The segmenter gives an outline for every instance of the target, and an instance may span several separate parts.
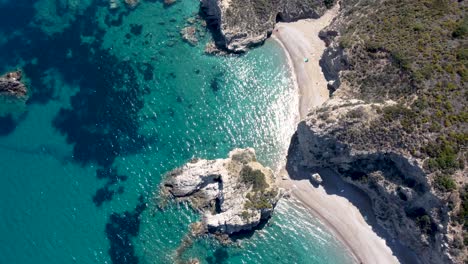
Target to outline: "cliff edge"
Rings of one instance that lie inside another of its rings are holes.
[[[214,35],[217,47],[234,52],[246,52],[251,47],[263,43],[271,33],[276,22],[281,21],[288,22],[306,18],[319,18],[325,11],[327,5],[331,5],[333,1],[324,0],[201,0],[202,11],[208,23],[214,30]]]
[[[330,25],[319,34],[328,46],[320,62],[328,82],[331,98],[323,105],[314,109],[299,125],[289,153],[288,162],[310,169],[329,168],[340,174],[342,179],[364,191],[370,198],[378,224],[390,234],[390,238],[398,240],[416,253],[421,263],[466,263],[468,254],[468,172],[467,168],[468,122],[466,99],[459,99],[467,96],[466,82],[468,78],[466,49],[468,28],[468,20],[465,15],[466,3],[448,0],[432,1],[389,1],[385,0],[373,1],[342,1],[339,14]]]

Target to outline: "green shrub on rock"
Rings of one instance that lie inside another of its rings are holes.
[[[254,191],[263,190],[266,188],[268,188],[268,184],[265,180],[265,176],[262,171],[253,169],[249,166],[244,166],[241,171],[240,173],[242,181],[245,183],[253,186]]]
[[[451,191],[456,189],[456,184],[452,177],[450,175],[440,174],[435,177],[435,186],[440,190],[446,192]]]
[[[464,226],[465,231],[467,231],[468,233],[468,185],[466,185],[460,190],[460,194],[461,204],[460,209],[458,215],[458,222]]]
[[[459,23],[451,35],[455,38],[459,38],[466,37],[466,36],[468,32],[468,20],[466,17],[461,21]]]
[[[276,190],[269,190],[271,191],[259,192],[252,192],[247,194],[246,198],[248,199],[244,206],[245,209],[251,209],[255,210],[270,209],[273,207],[271,201],[271,200],[279,194]]]
[[[428,235],[432,233],[431,220],[429,216],[429,215],[426,214],[422,216],[416,218],[416,222],[420,229],[422,233],[427,234],[429,234]]]

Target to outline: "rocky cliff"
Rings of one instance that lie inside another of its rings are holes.
[[[420,160],[414,158],[401,149],[392,148],[387,142],[383,141],[377,144],[359,135],[362,130],[371,129],[372,123],[379,118],[379,110],[395,102],[373,103],[368,103],[358,100],[342,100],[337,97],[328,101],[321,107],[317,109],[299,124],[288,159],[293,165],[313,169],[330,168],[340,174],[344,180],[356,186],[365,192],[371,200],[374,213],[378,224],[388,232],[392,239],[396,239],[413,250],[420,258],[422,263],[446,263],[450,260],[444,252],[448,249],[443,245],[448,241],[443,237],[448,223],[447,209],[442,200],[432,193]]]
[[[249,47],[263,43],[271,33],[277,21],[283,21],[287,22],[305,18],[317,18],[323,14],[326,9],[326,3],[333,1],[313,0],[201,0],[202,6],[202,10],[209,25],[213,28],[217,46],[233,52],[245,52]]]
[[[271,169],[263,166],[256,160],[255,151],[249,147],[248,149],[235,149],[229,153],[229,158],[225,159],[210,160],[196,159],[169,173],[163,183],[162,192],[165,196],[170,196],[180,202],[186,201],[190,203],[192,207],[198,210],[204,215],[199,232],[219,233],[228,235],[239,232],[252,230],[262,222],[270,217],[280,197],[280,191],[275,182],[275,176]]]
[[[299,124],[288,159],[294,164],[308,168],[331,168],[341,175],[343,179],[364,191],[371,198],[373,210],[379,225],[387,231],[393,239],[397,239],[417,253],[420,263],[466,263],[468,239],[467,161],[468,125],[466,98],[461,103],[459,96],[467,96],[467,61],[466,50],[468,21],[463,14],[467,3],[447,0],[433,1],[363,1],[343,1],[339,15],[320,35],[328,46],[320,62],[326,76],[332,96],[324,105],[315,109]]]

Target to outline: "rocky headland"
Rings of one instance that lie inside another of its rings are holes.
[[[251,47],[262,43],[267,39],[272,32],[276,22],[281,21],[288,22],[306,18],[318,18],[325,12],[326,8],[332,1],[314,0],[208,0],[202,0],[202,10],[209,25],[213,28],[217,46],[228,50],[232,52],[245,52]]]
[[[229,153],[229,158],[212,160],[196,159],[168,173],[162,185],[162,197],[172,198],[179,202],[188,202],[195,209],[201,212],[203,216],[201,223],[196,224],[197,234],[208,233],[229,235],[240,232],[254,230],[261,222],[270,218],[281,195],[280,189],[276,185],[275,175],[271,169],[260,164],[256,159],[255,151],[250,148],[245,149],[235,149]]]

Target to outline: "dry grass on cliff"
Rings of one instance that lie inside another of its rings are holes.
[[[341,133],[340,140],[347,142],[358,140],[364,142],[365,147],[373,146],[377,148],[384,143],[403,152],[425,161],[424,168],[431,179],[433,187],[440,197],[449,197],[450,193],[458,197],[458,204],[451,213],[453,225],[460,224],[468,231],[468,200],[466,180],[455,180],[453,174],[466,174],[468,141],[468,91],[466,87],[468,79],[468,20],[465,1],[447,0],[382,0],[378,1],[352,0],[343,2],[344,18],[339,27],[340,33],[339,44],[348,54],[349,70],[343,72],[341,78],[353,91],[358,98],[366,101],[377,102],[391,99],[398,103],[379,110],[381,117],[372,122],[369,128]],[[468,236],[465,235],[461,249],[468,244]],[[427,219],[419,219],[423,230]]]
[[[384,108],[382,117],[374,126],[391,128],[395,126],[401,130],[403,143],[412,154],[421,158],[429,157],[426,163],[426,169],[431,172],[439,172],[449,174],[464,168],[466,161],[466,151],[468,139],[468,109],[467,105],[468,93],[466,86],[468,79],[468,19],[465,15],[466,11],[465,3],[452,0],[397,0],[385,1],[375,4],[368,1],[361,1],[360,5],[349,9],[348,16],[352,18],[340,38],[340,45],[349,51],[352,70],[344,74],[343,79],[355,87],[359,87],[359,96],[366,100],[394,99],[400,104]]]

